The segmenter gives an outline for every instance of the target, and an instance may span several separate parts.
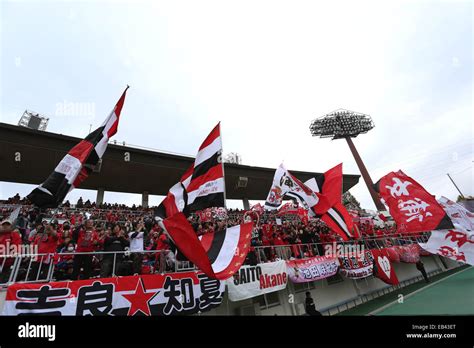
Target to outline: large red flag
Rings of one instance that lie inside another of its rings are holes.
[[[453,225],[443,208],[439,205],[434,196],[427,192],[420,184],[400,170],[397,172],[391,172],[383,177],[374,185],[376,190],[383,199],[388,207],[390,214],[394,219],[397,224],[398,232],[404,233],[411,232],[419,232],[443,229],[452,229]]]
[[[319,194],[321,198],[318,203],[312,209],[316,216],[321,218],[330,228],[345,240],[356,239],[361,238],[358,229],[354,229],[354,225],[352,217],[342,203],[342,186],[343,180],[342,163],[330,169],[323,174],[309,180],[304,183],[315,192]]]
[[[342,192],[343,176],[342,163],[341,163],[330,169],[323,174],[315,178],[318,185],[321,189],[320,192],[324,194],[328,198],[329,202],[332,206],[336,203],[342,201]]]

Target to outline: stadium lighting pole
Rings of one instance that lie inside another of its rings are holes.
[[[341,109],[337,110],[312,121],[310,127],[311,135],[323,138],[341,139],[344,138],[347,142],[362,175],[374,203],[378,211],[385,211],[386,209],[380,200],[373,187],[373,182],[354,144],[351,138],[366,133],[374,127],[374,125],[369,115],[358,113],[352,111]]]
[[[346,140],[353,155],[358,166],[362,176],[367,186],[374,203],[378,211],[385,211],[386,209],[380,200],[378,196],[373,187],[373,182],[360,156],[351,138],[349,137],[345,137]]]

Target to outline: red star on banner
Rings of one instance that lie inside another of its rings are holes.
[[[151,316],[149,305],[149,301],[159,292],[146,293],[144,290],[143,281],[142,283],[141,278],[139,278],[135,291],[135,293],[129,294],[123,294],[122,296],[126,298],[131,304],[127,315],[130,316],[134,315],[136,312],[140,311],[147,316]]]

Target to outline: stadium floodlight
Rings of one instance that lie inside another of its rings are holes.
[[[337,139],[349,137],[355,137],[360,134],[366,133],[374,127],[372,120],[369,115],[359,113],[347,110],[340,109],[312,121],[310,128],[311,134],[314,136],[319,136],[322,138],[328,138]]]
[[[25,110],[19,121],[18,125],[21,126],[32,129],[36,130],[45,131],[47,127],[49,120],[50,119],[43,116],[42,116],[38,113],[33,111]]]
[[[386,210],[373,188],[373,182],[364,164],[351,139],[356,137],[360,134],[366,133],[374,127],[371,117],[368,115],[344,109],[339,109],[312,121],[310,127],[311,134],[321,138],[346,139],[357,164],[371,195],[375,205],[380,212]]]

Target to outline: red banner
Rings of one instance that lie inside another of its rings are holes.
[[[391,215],[397,224],[398,231],[402,233],[411,232],[421,232],[442,229],[448,229],[453,228],[451,221],[442,207],[439,205],[434,196],[429,193],[416,181],[402,172],[402,171],[388,173],[375,184],[375,188],[388,206]]]
[[[394,269],[390,261],[389,253],[387,249],[372,249],[372,254],[374,257],[374,264],[375,266],[373,272],[374,276],[377,277],[386,283],[392,285],[398,285],[399,281],[396,274]]]
[[[63,282],[53,282],[45,284],[31,284],[18,283],[8,287],[4,306],[3,315],[23,315],[28,314],[80,316],[91,315],[117,315],[122,316],[149,315],[171,315],[192,314],[206,311],[220,305],[225,288],[225,282],[207,277],[204,273],[187,272],[177,273],[105,278]]]
[[[411,244],[402,246],[397,246],[391,247],[394,249],[398,252],[399,256],[401,262],[410,263],[415,263],[419,261],[420,260],[420,256],[419,251],[420,248],[418,244]]]
[[[392,263],[393,262],[399,263],[400,261],[400,256],[396,248],[394,247],[388,247],[390,248],[384,248],[380,250],[386,255]]]

